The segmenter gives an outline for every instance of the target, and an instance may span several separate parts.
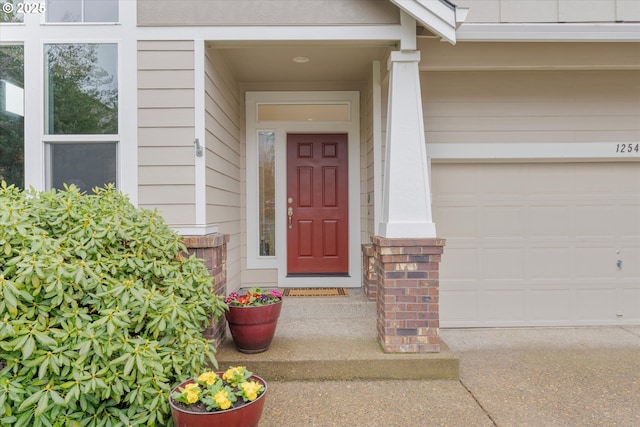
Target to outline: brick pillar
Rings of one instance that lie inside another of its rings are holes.
[[[184,243],[188,250],[189,254],[194,254],[199,258],[203,260],[214,280],[214,292],[219,295],[226,295],[226,270],[227,244],[229,240],[229,235],[215,234],[201,236],[184,236]],[[207,338],[213,341],[217,348],[225,338],[226,330],[225,316],[221,316],[216,323],[211,325],[204,331],[203,335]]]
[[[372,238],[377,276],[377,328],[379,341],[386,353],[398,352],[411,353],[440,352],[439,321],[439,264],[446,240],[438,238],[386,238],[375,236]]]
[[[362,250],[362,258],[363,262],[362,271],[363,276],[362,280],[363,290],[365,295],[369,301],[375,301],[377,292],[377,274],[375,268],[374,248],[372,244],[362,244],[361,248]]]

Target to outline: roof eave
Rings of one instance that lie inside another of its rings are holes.
[[[419,23],[432,32],[452,44],[456,44],[456,28],[461,18],[460,16],[456,21],[456,6],[445,0],[389,0],[411,16]]]

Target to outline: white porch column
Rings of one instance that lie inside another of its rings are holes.
[[[420,58],[420,52],[414,51],[407,52],[395,51],[390,54],[388,64],[389,72],[389,87],[384,185],[383,190],[382,220],[379,229],[380,236],[390,238],[429,238],[436,237],[435,225],[432,220],[429,168],[426,152],[418,65]]]

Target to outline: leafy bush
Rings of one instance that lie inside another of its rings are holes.
[[[0,424],[17,426],[71,426],[168,425],[171,421],[168,399],[171,387],[195,372],[201,372],[210,364],[216,365],[213,346],[201,335],[213,315],[216,319],[226,307],[221,298],[213,294],[212,279],[201,260],[183,255],[186,250],[181,238],[167,227],[157,212],[135,208],[126,197],[111,187],[94,190],[96,194],[84,195],[75,187],[49,192],[21,191],[3,182],[0,188],[0,405]]]

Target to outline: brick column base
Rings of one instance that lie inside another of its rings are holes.
[[[438,238],[424,239],[384,238],[374,235],[371,239],[373,244],[377,287],[377,326],[378,338],[384,352],[391,353],[396,352],[411,353],[440,352],[439,321],[439,264],[446,240]]]
[[[369,301],[375,301],[377,292],[377,276],[375,267],[374,248],[372,244],[361,244],[363,266],[362,267],[362,286],[365,295]]]
[[[203,260],[214,280],[214,292],[219,295],[226,295],[226,272],[227,244],[229,240],[229,235],[215,234],[201,236],[184,236],[184,243],[188,250],[189,254],[194,254],[199,258]],[[218,320],[203,331],[203,334],[206,338],[213,341],[215,347],[217,348],[225,338],[226,332],[226,323],[223,315]]]

